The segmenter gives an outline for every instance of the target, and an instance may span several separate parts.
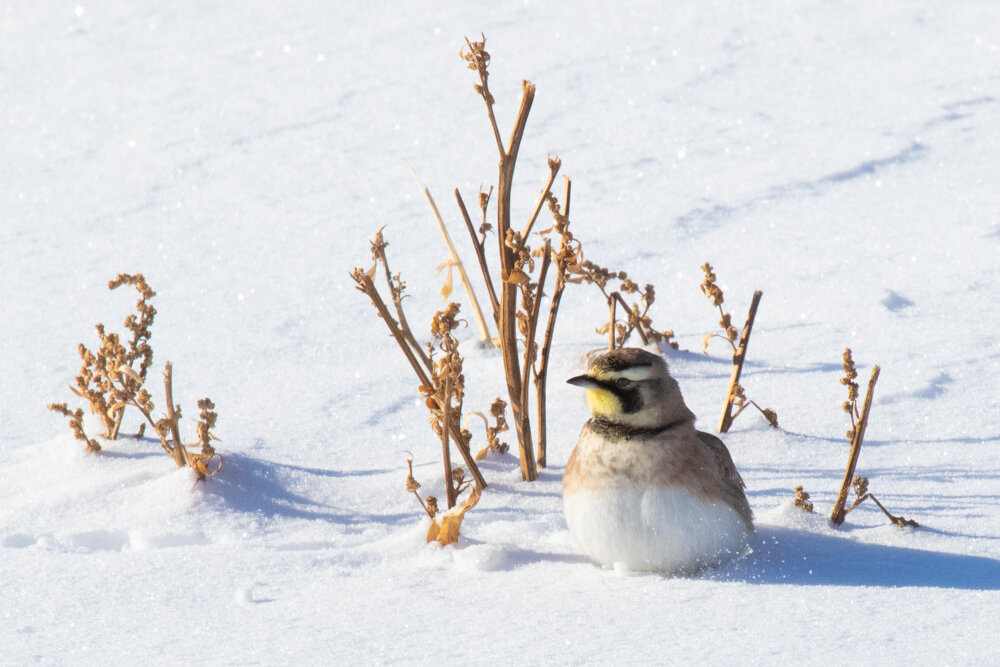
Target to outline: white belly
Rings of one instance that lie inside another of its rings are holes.
[[[588,557],[608,567],[621,562],[630,569],[685,574],[722,563],[744,553],[747,540],[747,530],[737,513],[723,502],[709,502],[693,495],[684,487],[664,487],[632,484],[626,487],[588,491],[582,490],[564,497],[564,512],[570,532]]]

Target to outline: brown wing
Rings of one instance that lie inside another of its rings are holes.
[[[731,456],[725,444],[717,437],[707,432],[697,431],[698,439],[712,451],[715,459],[726,480],[736,485],[741,489],[745,489],[745,484],[738,472]]]
[[[725,494],[729,501],[730,506],[737,511],[747,526],[749,530],[753,531],[753,515],[744,492],[745,484],[737,470],[730,454],[724,443],[717,437],[707,432],[697,431],[698,440],[710,450],[728,488]]]

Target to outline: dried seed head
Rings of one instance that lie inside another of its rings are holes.
[[[504,417],[507,404],[505,401],[498,397],[497,397],[491,405],[490,410],[490,415],[494,417]]]
[[[405,483],[405,488],[407,492],[415,492],[421,487],[420,483],[416,481],[412,474],[412,469],[411,472],[407,477]]]
[[[809,501],[810,494],[804,491],[803,487],[800,485],[795,487],[795,497],[793,501],[794,506],[798,507],[804,511],[813,513],[814,507],[813,503]]]

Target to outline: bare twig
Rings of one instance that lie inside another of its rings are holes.
[[[845,506],[849,490],[852,484],[869,416],[874,390],[881,369],[877,364],[873,369],[868,385],[862,411],[859,419],[853,430],[849,458],[840,490],[831,515],[832,522],[838,525],[842,524],[846,515]]]
[[[502,287],[500,299],[499,320],[499,334],[512,417],[518,438],[522,477],[526,482],[537,479],[537,470],[532,443],[530,419],[525,409],[524,388],[521,383],[520,362],[517,350],[517,285],[510,280],[515,260],[513,251],[505,242],[510,228],[511,198],[514,171],[517,155],[536,89],[530,82],[522,81],[522,98],[516,122],[506,151],[501,147],[498,183],[497,212],[497,231],[500,249]],[[496,129],[492,111],[492,105],[488,103],[491,121]]]
[[[522,380],[521,385],[523,389],[522,396],[523,402],[522,409],[526,415],[528,412],[528,387],[530,374],[533,369],[537,353],[537,346],[534,341],[540,312],[542,296],[542,288],[545,282],[551,261],[551,241],[546,238],[536,293],[532,303],[532,309],[528,316],[527,335],[525,341],[525,349]]]
[[[432,367],[431,362],[414,336],[406,318],[402,305],[402,297],[403,285],[401,279],[398,275],[394,278],[389,267],[385,248],[389,244],[385,242],[380,228],[371,244],[372,253],[377,263],[381,263],[389,290],[398,318],[400,332],[412,351],[428,371]]]
[[[523,238],[527,239],[540,212],[543,206],[547,200],[553,183],[561,165],[561,161],[557,159],[549,159],[550,174],[547,182],[525,229],[522,235]]]
[[[738,386],[742,369],[746,356],[747,348],[756,314],[762,295],[762,291],[756,290],[753,296],[745,326],[740,337],[739,344],[733,356],[733,365],[729,387],[727,391],[727,396],[718,429],[721,434],[728,431],[734,418],[731,413],[735,396],[734,390]]]
[[[499,304],[491,276],[490,277],[487,261],[485,254],[484,242],[477,237],[474,227],[464,202],[457,187],[454,192],[461,212],[474,246],[486,286],[492,309],[494,322],[499,324]]]
[[[547,464],[547,433],[546,396],[547,370],[556,319],[563,292],[566,287],[570,261],[577,257],[572,244],[572,235],[569,229],[569,212],[571,188],[571,180],[565,177],[565,195],[562,213],[558,208],[558,202],[550,195],[550,209],[557,220],[557,225],[560,235],[560,248],[555,254],[556,279],[550,302],[549,311],[541,347],[538,356],[538,363],[535,373],[536,404],[538,433],[537,456],[537,466],[544,468]]]
[[[452,390],[450,377],[445,376],[440,394],[441,412],[441,429],[440,434],[441,438],[443,462],[445,474],[446,496],[449,509],[456,505],[456,491],[453,479],[453,472],[451,461],[449,440],[452,420],[451,407],[451,396]]]
[[[186,463],[185,451],[180,437],[179,426],[179,415],[173,402],[172,393],[172,364],[168,361],[165,365],[164,376],[165,397],[168,423],[173,441],[170,453],[174,459],[178,467],[183,467]]]

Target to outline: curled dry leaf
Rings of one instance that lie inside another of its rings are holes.
[[[529,282],[529,277],[524,271],[517,269],[513,270],[507,278],[507,282],[519,285],[527,285]]]
[[[432,522],[427,535],[427,542],[436,541],[443,546],[456,542],[460,534],[460,527],[466,512],[477,504],[481,496],[480,487],[473,487],[468,496],[464,505],[442,516],[440,524],[435,518]]]

